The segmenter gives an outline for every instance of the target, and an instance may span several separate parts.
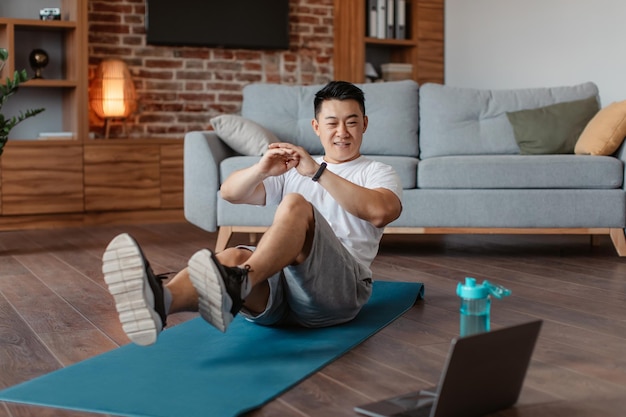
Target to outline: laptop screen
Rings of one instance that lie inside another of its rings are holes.
[[[356,407],[355,411],[369,416],[380,417],[422,416],[427,417],[469,417],[480,416],[510,407],[516,403],[520,393],[541,326],[542,320],[532,322],[456,339],[452,341],[440,380],[435,392],[424,390],[414,392]]]
[[[433,417],[479,416],[509,407],[517,402],[542,322],[538,320],[532,322],[457,339],[453,340],[438,390]]]

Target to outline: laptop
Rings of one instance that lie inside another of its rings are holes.
[[[438,386],[355,407],[355,412],[372,417],[477,417],[511,407],[517,402],[542,323],[542,319],[518,325],[460,338],[453,339]]]

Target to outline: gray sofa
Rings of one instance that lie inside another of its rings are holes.
[[[418,86],[413,80],[359,85],[365,93],[369,127],[363,139],[362,154],[391,165],[396,169],[403,183],[403,211],[401,216],[386,228],[385,233],[528,233],[609,234],[620,256],[625,256],[626,196],[624,185],[624,152],[621,148],[610,156],[564,154],[522,155],[506,113],[599,96],[594,83],[563,87],[508,90],[477,90],[430,84]],[[271,224],[274,208],[229,204],[219,197],[220,182],[233,171],[250,165],[259,159],[259,155],[241,155],[226,144],[215,131],[188,132],[185,137],[185,217],[192,223],[208,231],[219,231],[216,250],[224,249],[233,233],[261,233]],[[251,84],[244,88],[241,116],[262,125],[279,139],[301,145],[315,156],[323,151],[310,123],[313,113],[313,95],[322,86],[294,86],[263,84]]]

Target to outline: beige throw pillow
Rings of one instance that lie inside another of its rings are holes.
[[[235,115],[220,115],[209,120],[218,136],[230,147],[237,152],[243,155],[251,156],[262,155],[267,149],[269,144],[280,141],[274,134],[259,124],[241,116]]]
[[[626,136],[626,100],[619,102],[615,102],[600,110],[587,125],[581,134],[575,146],[575,153],[580,154],[603,155],[611,155],[619,148]]]

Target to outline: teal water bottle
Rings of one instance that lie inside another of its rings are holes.
[[[511,291],[503,287],[492,284],[486,280],[481,284],[477,284],[476,279],[469,277],[465,277],[465,284],[458,283],[457,288],[457,295],[461,298],[460,317],[460,336],[462,337],[483,332],[488,332],[490,329],[490,312],[491,296],[498,298],[510,295]]]

